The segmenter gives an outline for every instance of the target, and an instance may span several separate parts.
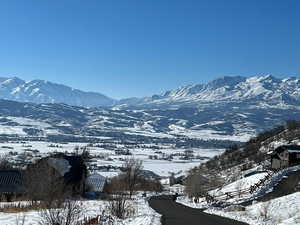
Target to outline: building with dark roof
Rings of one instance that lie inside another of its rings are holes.
[[[300,146],[298,145],[284,145],[275,149],[271,154],[271,168],[276,169],[281,169],[292,166],[299,165],[300,165]]]
[[[23,194],[25,193],[25,189],[23,179],[23,177],[21,172],[16,170],[0,170],[0,194],[1,196],[5,196],[9,202],[10,197],[14,195],[18,195]]]

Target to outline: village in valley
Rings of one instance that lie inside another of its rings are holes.
[[[112,1],[90,0],[1,0],[0,6],[0,225],[300,225],[300,1],[243,0],[116,0]]]
[[[288,121],[285,126],[278,126],[273,129],[262,133],[239,146],[237,145],[222,149],[176,148],[169,145],[151,146],[131,149],[119,143],[106,149],[104,143],[53,142],[12,140],[1,143],[0,178],[0,189],[1,195],[0,216],[7,225],[14,225],[18,221],[22,221],[22,225],[37,224],[44,220],[54,220],[55,213],[59,213],[60,217],[66,219],[63,215],[74,213],[73,217],[83,225],[90,224],[137,224],[143,220],[147,224],[161,224],[161,215],[156,212],[146,203],[154,196],[177,196],[176,201],[189,207],[202,209],[211,214],[219,215],[243,221],[252,224],[280,224],[291,224],[285,221],[298,221],[297,208],[299,203],[300,179],[300,148],[298,136],[300,129],[298,121]],[[285,208],[287,204],[293,204],[295,208],[279,214],[274,211],[279,207]],[[123,205],[122,212],[116,209],[121,202]],[[62,209],[53,213],[53,208]]]

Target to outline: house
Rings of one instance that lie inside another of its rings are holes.
[[[1,198],[5,197],[7,201],[11,201],[11,197],[26,193],[25,192],[24,184],[23,179],[23,177],[20,171],[14,170],[0,170],[0,192]]]
[[[271,168],[274,169],[280,169],[292,166],[299,165],[300,165],[300,146],[296,145],[284,145],[277,148],[270,154],[271,158]]]
[[[82,157],[77,155],[68,155],[59,153],[57,154],[43,158],[39,160],[33,164],[29,165],[26,170],[27,174],[33,174],[30,176],[37,176],[38,174],[42,177],[41,171],[48,175],[48,174],[55,178],[55,179],[59,180],[63,179],[64,185],[70,189],[73,195],[83,195],[85,191],[85,187],[87,172],[87,168]]]
[[[177,193],[179,194],[183,194],[184,192],[185,186],[181,184],[176,184],[174,185],[173,185],[169,187],[169,191],[173,194]]]

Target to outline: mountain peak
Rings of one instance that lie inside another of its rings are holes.
[[[42,103],[63,103],[71,105],[88,107],[111,106],[114,104],[114,100],[100,93],[86,92],[78,90],[74,91],[74,89],[65,85],[50,82],[43,80],[36,79],[31,81],[26,82],[22,80],[17,77],[6,78],[2,77],[4,78],[0,78],[0,94],[1,98],[9,100],[14,100],[23,102]]]
[[[218,88],[224,86],[229,86],[231,87],[236,85],[237,84],[246,80],[246,78],[241,76],[223,76],[223,77],[216,79],[208,83],[207,85],[214,88]]]
[[[175,107],[190,106],[194,107],[201,106],[213,103],[213,104],[224,103],[239,103],[259,105],[261,104],[265,106],[271,105],[271,107],[291,107],[300,106],[300,85],[299,78],[279,79],[270,74],[262,76],[247,77],[237,76],[225,76],[214,80],[206,84],[189,85],[165,92],[163,95],[152,95],[154,96],[151,100],[141,101],[136,105],[146,105],[156,107],[162,106],[165,107]]]

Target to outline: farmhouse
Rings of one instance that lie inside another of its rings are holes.
[[[271,168],[274,169],[280,169],[292,166],[299,165],[300,165],[300,146],[296,145],[286,145],[276,148],[271,154]]]

